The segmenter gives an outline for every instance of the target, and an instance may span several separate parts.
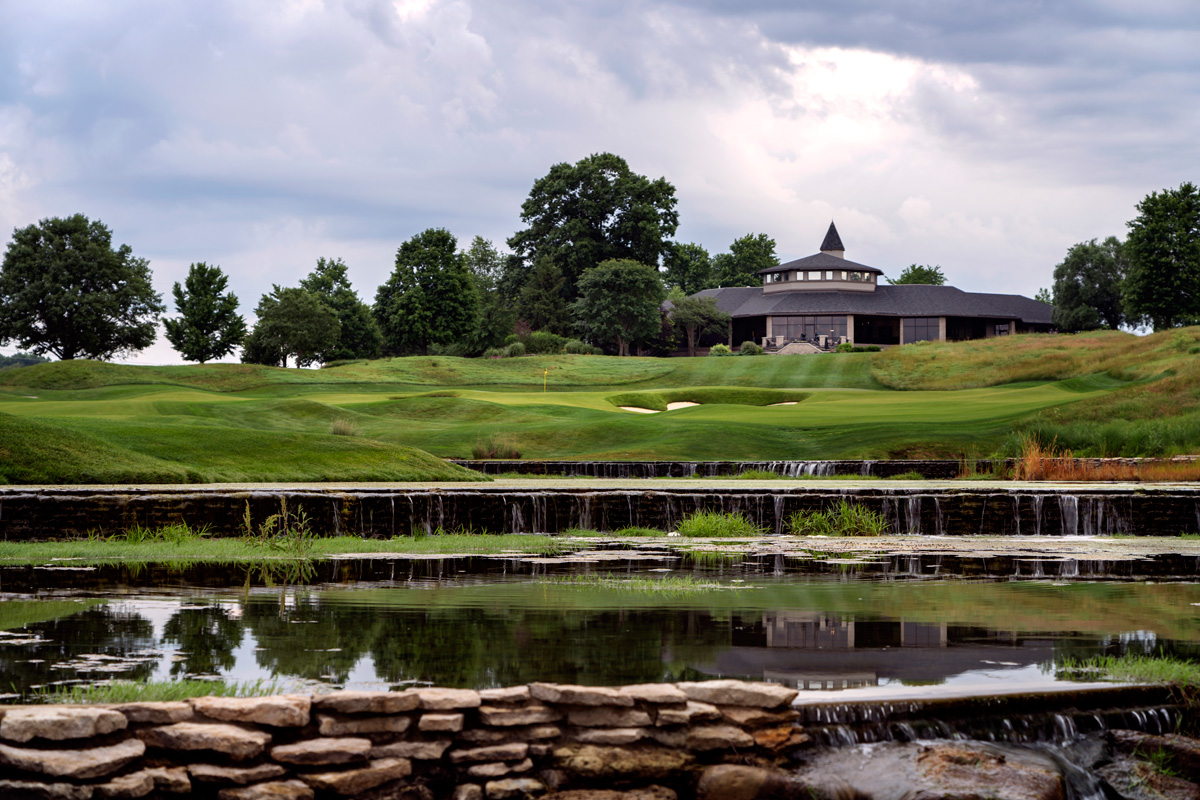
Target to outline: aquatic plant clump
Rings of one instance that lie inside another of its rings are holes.
[[[208,696],[231,697],[265,697],[281,694],[281,689],[275,680],[262,680],[228,683],[222,681],[196,680],[137,681],[118,679],[86,685],[59,686],[31,692],[26,698],[30,702],[54,704],[119,704],[135,702],[161,702]]]
[[[735,537],[758,537],[766,534],[766,529],[751,522],[741,514],[710,511],[700,511],[683,518],[678,525],[678,533],[685,537],[712,537],[716,538]]]
[[[800,511],[792,513],[784,524],[790,534],[796,536],[863,536],[870,537],[887,535],[891,524],[882,514],[859,504],[854,504],[842,499],[832,508],[809,512]]]

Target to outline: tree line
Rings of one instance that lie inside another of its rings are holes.
[[[1151,193],[1136,205],[1137,216],[1127,223],[1128,235],[1124,241],[1115,236],[1078,243],[1069,249],[1063,261],[1055,267],[1053,290],[1039,292],[1039,299],[1054,304],[1053,321],[1058,329],[1065,332],[1149,326],[1156,331],[1174,327],[1200,324],[1200,191],[1187,181],[1176,188]]]

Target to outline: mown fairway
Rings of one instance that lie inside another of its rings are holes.
[[[1159,454],[1200,449],[1199,328],[1141,337],[1109,333],[1070,337],[1016,337],[972,343],[919,345],[876,354],[671,359],[553,356],[496,360],[418,357],[352,363],[315,371],[241,365],[136,367],[87,362],[60,362],[0,372],[0,478],[9,482],[447,480],[471,476],[435,457],[470,457],[477,442],[499,437],[528,458],[746,460],[980,456],[1014,449],[1017,429],[1053,438],[1084,453]],[[619,404],[659,408],[682,399],[703,404],[649,415],[624,411]]]

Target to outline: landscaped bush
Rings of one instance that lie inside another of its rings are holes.
[[[483,354],[483,358],[494,359],[504,358],[507,354],[507,348],[492,347],[485,350]]]
[[[799,511],[791,514],[786,522],[786,527],[791,535],[800,536],[881,536],[887,533],[889,524],[883,515],[862,505],[850,503],[843,499],[833,508],[810,512]]]
[[[565,337],[546,331],[533,331],[524,342],[527,354],[555,354],[561,352],[567,341]]]
[[[472,451],[473,459],[502,459],[511,460],[520,459],[521,453],[507,437],[494,434],[489,435],[476,441]]]
[[[732,352],[728,346],[719,343],[712,346],[709,353],[710,356],[727,356],[732,355]]]
[[[740,355],[751,355],[751,356],[764,354],[763,348],[751,341],[745,341],[740,346]]]
[[[526,353],[526,348],[524,344],[518,341],[510,344],[505,348],[505,357],[515,357],[524,356]]]
[[[577,339],[569,339],[563,346],[562,351],[567,354],[586,355],[598,355],[602,354],[602,350],[595,346],[581,341]]]
[[[694,513],[682,519],[678,525],[678,534],[687,537],[756,537],[765,535],[764,529],[752,523],[741,514],[702,511]]]
[[[836,347],[835,352],[842,353],[880,352],[883,349],[877,345],[853,345],[849,342],[843,342]]]

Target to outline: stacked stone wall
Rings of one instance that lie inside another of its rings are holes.
[[[0,797],[64,800],[196,797],[223,800],[319,800],[326,798],[497,800],[540,796],[569,798],[604,797],[623,790],[626,797],[659,800],[691,795],[704,767],[723,763],[766,764],[807,741],[790,704],[798,692],[780,685],[719,681],[595,688],[543,683],[481,691],[433,688],[395,692],[342,691],[326,694],[244,698],[205,697],[186,701],[99,706],[25,706],[0,709]]]

